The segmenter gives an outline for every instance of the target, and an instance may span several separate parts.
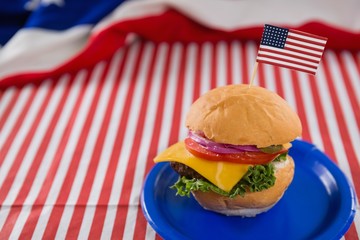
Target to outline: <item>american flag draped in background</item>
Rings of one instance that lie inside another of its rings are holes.
[[[256,61],[275,65],[309,73],[311,74],[315,74],[321,59],[327,40],[327,38],[295,30],[278,27],[266,24],[264,28]]]
[[[360,26],[356,25],[360,3],[356,0],[347,0],[334,8],[345,15],[333,14],[333,5],[326,1],[304,1],[298,2],[278,1],[258,3],[249,1],[183,0],[126,1],[121,6],[119,1],[93,1],[82,4],[78,1],[42,1],[18,1],[20,8],[13,11],[21,16],[16,23],[20,26],[4,39],[0,55],[0,238],[42,238],[53,239],[86,238],[153,239],[158,237],[146,222],[139,207],[139,199],[144,178],[153,165],[152,159],[157,153],[187,135],[183,122],[188,107],[199,95],[217,86],[234,83],[248,83],[252,65],[256,61],[257,45],[254,41],[260,38],[264,23],[269,22],[329,37],[326,51],[316,77],[264,64],[259,68],[255,83],[275,91],[289,102],[299,114],[303,124],[303,139],[313,143],[333,159],[353,184],[356,192],[360,193],[360,131],[360,49]],[[360,219],[358,213],[345,238],[358,240]],[[0,11],[10,10],[0,17],[12,15],[9,2],[3,0]],[[270,7],[280,12],[267,11]],[[24,10],[25,5],[34,9]],[[67,25],[59,25],[65,20]]]

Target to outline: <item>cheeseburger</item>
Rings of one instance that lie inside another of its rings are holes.
[[[203,208],[223,214],[249,217],[267,211],[279,201],[292,181],[294,174],[294,161],[288,153],[292,140],[301,135],[302,127],[298,116],[291,108],[286,101],[275,93],[261,87],[251,86],[244,85],[232,85],[216,88],[203,95],[192,104],[186,118],[186,127],[190,130],[187,138],[171,146],[156,157],[153,161],[158,162],[170,161],[171,166],[179,175],[179,180],[171,187],[177,190],[176,194],[182,196],[188,196],[192,195]]]

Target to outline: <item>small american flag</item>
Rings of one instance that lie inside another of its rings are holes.
[[[303,32],[291,29],[282,28],[266,24],[263,33],[256,61],[288,68],[313,74],[315,74],[323,53],[327,39],[327,38]]]

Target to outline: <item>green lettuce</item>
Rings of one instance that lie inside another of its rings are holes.
[[[274,175],[274,165],[270,163],[263,165],[258,165],[250,166],[247,172],[241,180],[228,192],[221,189],[216,186],[208,181],[204,179],[189,179],[184,176],[179,178],[175,184],[170,187],[177,190],[176,195],[185,196],[191,197],[190,196],[191,191],[200,191],[205,192],[212,191],[218,194],[228,197],[233,198],[238,195],[243,196],[245,195],[246,191],[254,192],[258,192],[267,189],[271,187],[275,184],[276,177]],[[286,154],[282,154],[277,157],[274,161],[282,161],[286,160]]]
[[[272,161],[278,162],[282,162],[287,160],[287,153],[284,153],[279,155]]]

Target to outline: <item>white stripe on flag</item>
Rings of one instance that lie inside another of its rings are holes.
[[[279,54],[288,55],[286,54],[294,55],[300,58],[304,58],[315,61],[319,61],[322,59],[319,57],[313,56],[306,54],[297,52],[290,50],[280,48],[276,48],[269,46],[264,45],[260,45],[259,50],[260,51],[264,51],[271,50],[267,52],[274,51],[275,51]]]
[[[316,42],[320,44],[324,45],[326,44],[327,40],[321,39],[314,36],[314,37],[307,35],[302,34],[293,32],[291,30],[288,32],[288,36],[304,39],[302,40],[307,41],[311,41]]]
[[[321,51],[324,50],[324,46],[320,46],[315,44],[313,44],[306,42],[293,39],[289,38],[287,38],[286,43],[289,44],[297,44],[303,46],[305,48],[309,47],[310,48],[315,48],[321,50]]]
[[[291,57],[281,54],[274,53],[265,51],[259,50],[259,55],[260,55],[265,58],[265,57],[269,59],[278,58],[280,58],[284,60],[284,61],[288,60],[290,61],[294,61],[300,64],[313,65],[311,66],[317,67],[318,65],[318,63],[313,63],[315,62],[303,60],[295,57]],[[260,58],[259,56],[258,59]]]
[[[311,54],[314,54],[320,56],[322,55],[322,51],[311,50],[311,49],[306,48],[298,46],[293,45],[286,43],[285,45],[285,49],[288,50],[296,50],[304,52]],[[295,54],[295,51],[294,52]]]
[[[303,66],[298,64],[292,63],[290,63],[286,61],[276,60],[271,58],[265,57],[258,57],[257,59],[260,61],[270,61],[275,64],[285,65],[285,66],[297,68],[304,70],[310,71],[311,72],[315,72],[316,70],[316,69],[308,67]]]

